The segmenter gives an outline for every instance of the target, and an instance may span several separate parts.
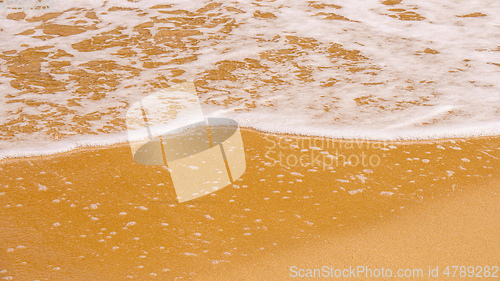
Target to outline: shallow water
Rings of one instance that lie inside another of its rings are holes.
[[[206,115],[234,118],[242,125],[268,131],[318,135],[342,138],[393,139],[419,139],[500,134],[500,102],[498,78],[500,64],[500,4],[495,0],[482,1],[480,5],[467,1],[388,1],[377,1],[325,3],[317,1],[291,3],[287,1],[225,2],[201,1],[170,1],[167,6],[157,1],[108,1],[104,4],[94,1],[54,2],[51,12],[0,9],[0,135],[0,153],[1,157],[52,153],[87,145],[101,145],[126,141],[125,113],[131,104],[149,94],[180,82],[194,81]]]

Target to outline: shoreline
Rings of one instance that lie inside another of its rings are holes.
[[[381,143],[401,145],[420,143],[424,144],[427,143],[452,141],[471,140],[476,140],[496,138],[500,139],[500,135],[482,135],[463,137],[459,137],[419,139],[382,140],[373,139],[351,138],[334,138],[323,136],[303,134],[283,133],[278,132],[261,130],[251,127],[239,127],[243,131],[248,131],[263,135],[279,136],[283,138],[289,137],[298,138],[321,139],[325,139],[331,142],[351,142],[358,143],[362,142],[371,143]],[[113,141],[108,144],[88,145],[82,145],[62,151],[42,153],[40,154],[18,155],[12,155],[2,156],[0,150],[0,162],[8,160],[22,159],[42,157],[48,157],[55,156],[67,153],[73,153],[78,150],[95,149],[108,149],[117,146],[129,145],[129,140],[121,140],[119,141]],[[65,140],[61,140],[61,142],[65,142]]]

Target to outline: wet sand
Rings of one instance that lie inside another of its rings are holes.
[[[290,280],[290,266],[313,268],[325,265],[342,268],[361,265],[373,268],[423,268],[426,275],[429,266],[498,266],[499,240],[499,188],[500,139],[496,137],[391,143],[356,141],[342,141],[296,136],[268,134],[246,129],[242,131],[247,163],[246,173],[232,185],[210,195],[184,203],[176,203],[174,190],[168,171],[162,166],[143,166],[133,162],[128,144],[79,150],[50,156],[1,160],[0,165],[0,278],[11,276],[13,280],[122,280],[127,278],[169,280]]]
[[[200,275],[198,280],[285,280],[304,279],[295,276],[301,274],[306,277],[310,268],[314,277],[314,269],[320,270],[324,279],[331,279],[332,271],[340,276],[337,280],[351,279],[362,280],[385,279],[379,274],[389,275],[396,279],[400,270],[403,275],[398,279],[407,280],[465,280],[476,279],[466,275],[460,276],[460,268],[455,272],[453,266],[474,267],[474,276],[482,276],[486,266],[498,268],[500,248],[496,242],[500,237],[500,181],[484,181],[473,186],[468,186],[467,191],[451,195],[426,204],[412,206],[386,220],[349,227],[334,232],[310,243],[300,243],[282,250],[243,260],[214,271],[208,271]],[[493,280],[498,278],[476,278]],[[322,271],[326,265],[327,272]],[[338,274],[337,269],[343,270]],[[306,270],[299,273],[299,269]]]

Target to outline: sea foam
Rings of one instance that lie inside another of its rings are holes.
[[[364,1],[292,2],[283,0],[254,2],[244,1],[217,4],[212,1],[169,1],[169,6],[155,0],[128,2],[114,0],[105,2],[84,0],[67,2],[55,1],[52,8],[54,16],[44,21],[35,19],[43,15],[43,11],[26,11],[24,20],[9,15],[18,10],[0,10],[0,115],[0,158],[51,154],[86,146],[99,146],[126,142],[125,114],[131,104],[150,94],[181,81],[194,81],[206,116],[232,118],[242,126],[268,132],[321,136],[346,139],[401,140],[500,135],[500,44],[500,2],[485,0],[479,5],[470,1]],[[59,34],[51,28],[57,25],[78,27],[74,34]],[[63,85],[50,88],[52,81]],[[124,51],[136,53],[127,56]]]

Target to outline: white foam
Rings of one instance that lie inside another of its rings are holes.
[[[128,137],[125,131],[118,133],[95,136],[79,136],[69,137],[63,140],[55,141],[47,141],[36,146],[31,143],[18,143],[12,148],[5,148],[0,151],[0,159],[7,158],[27,157],[48,155],[66,152],[85,147],[96,147],[113,145],[128,142]]]
[[[222,25],[196,27],[204,34],[191,37],[199,40],[193,49],[175,49],[158,44],[168,52],[148,57],[153,61],[166,63],[176,58],[196,55],[198,60],[150,69],[141,65],[145,56],[137,44],[128,46],[139,53],[134,57],[121,57],[114,54],[122,46],[87,52],[78,52],[71,45],[121,26],[123,36],[137,36],[136,25],[153,17],[166,18],[171,16],[149,7],[165,3],[159,0],[142,0],[137,2],[77,0],[70,2],[54,1],[54,12],[65,12],[48,23],[73,25],[76,19],[84,18],[85,10],[67,10],[73,7],[95,11],[99,18],[95,29],[71,36],[50,38],[44,41],[31,36],[15,35],[29,29],[35,29],[35,35],[44,35],[39,22],[16,21],[5,18],[11,11],[0,10],[0,53],[9,50],[24,51],[23,43],[33,47],[43,45],[53,46],[43,51],[52,52],[61,49],[73,55],[70,68],[95,72],[83,67],[85,63],[98,59],[111,60],[122,66],[135,67],[140,73],[135,76],[130,69],[114,69],[112,73],[119,76],[116,89],[108,88],[105,97],[98,101],[83,98],[78,101],[80,106],[67,107],[68,100],[76,97],[74,81],[69,83],[66,90],[48,94],[22,92],[9,86],[14,79],[0,56],[0,126],[11,126],[15,136],[1,135],[0,158],[49,154],[71,150],[78,147],[107,145],[125,142],[127,138],[123,128],[106,133],[100,132],[118,118],[124,119],[129,106],[154,91],[148,84],[160,75],[169,77],[171,67],[186,71],[178,79],[208,81],[209,89],[199,88],[205,115],[235,119],[240,125],[265,131],[330,137],[382,140],[411,139],[426,139],[500,135],[500,83],[498,78],[500,57],[500,4],[495,0],[485,0],[480,4],[462,0],[424,1],[408,0],[394,6],[382,5],[379,0],[355,1],[327,1],[343,8],[314,9],[307,2],[279,1],[254,3],[250,1],[227,2],[214,10],[219,18],[228,17],[239,25],[221,39],[209,39],[219,36]],[[229,60],[245,63],[245,59],[255,59],[266,68],[239,67],[230,72],[236,80],[207,80],[205,74]],[[173,9],[196,11],[211,1],[169,1]],[[103,113],[99,120],[89,122],[86,133],[75,133],[81,128],[73,118],[96,112]],[[340,52],[358,51],[365,59],[354,61],[341,55],[334,56],[326,50],[334,44],[342,48]],[[405,9],[426,18],[419,21],[405,21],[390,17],[400,15],[391,8]],[[30,125],[25,116],[45,116],[34,123],[34,132],[26,133],[13,127]],[[293,43],[289,36],[312,40],[318,46],[313,50]],[[176,28],[173,23],[156,23],[150,30],[153,35],[162,28]],[[294,56],[279,60],[278,50],[292,50]],[[23,102],[11,102],[15,99],[41,101],[44,105],[30,106]],[[329,12],[352,20],[348,21],[324,19]],[[59,136],[48,134],[52,121],[62,122],[56,128]],[[259,12],[270,12],[275,19],[259,18],[253,15]],[[50,115],[46,113],[57,112],[58,108],[68,108],[71,113]],[[54,79],[65,82],[69,74],[53,74]],[[49,63],[52,59],[42,62],[42,72],[50,72]],[[134,8],[129,11],[108,11],[115,6]],[[27,18],[44,14],[39,11],[26,11]],[[457,17],[472,13],[484,13],[484,17]],[[302,79],[299,72],[309,70],[310,80]],[[240,9],[246,13],[230,12],[228,6]],[[335,79],[335,84],[324,88],[329,79]],[[435,54],[423,52],[428,48],[436,50]]]

